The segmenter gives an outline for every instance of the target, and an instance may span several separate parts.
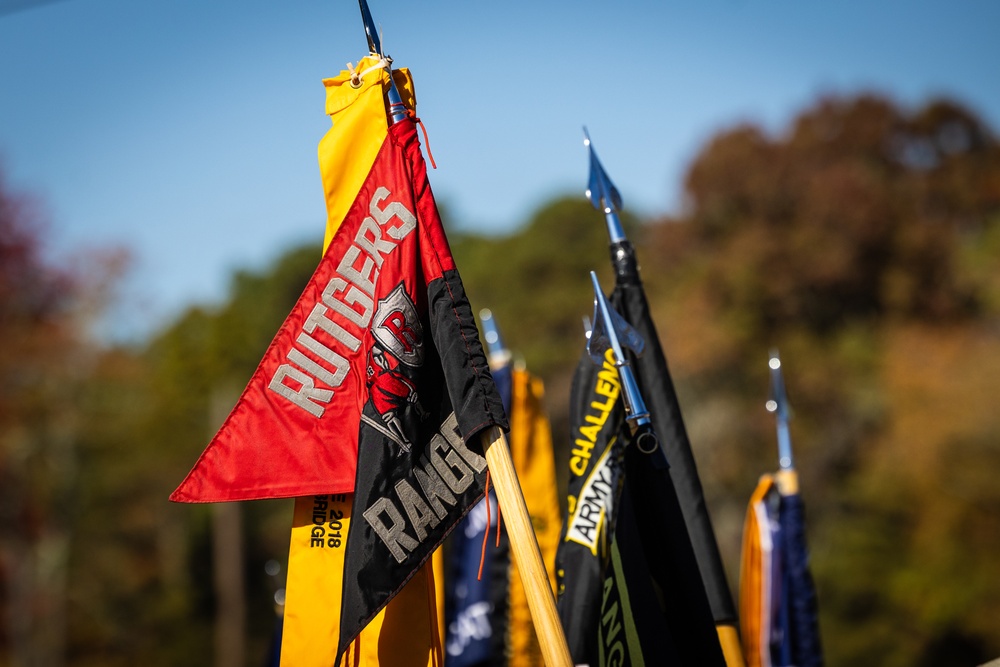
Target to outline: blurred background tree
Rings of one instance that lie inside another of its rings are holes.
[[[0,170],[0,664],[29,665],[59,665],[65,650],[71,581],[67,577],[78,513],[77,497],[82,479],[79,473],[79,436],[85,392],[99,352],[89,333],[128,257],[120,251],[81,252],[59,265],[44,256],[47,227],[40,202],[10,190]]]
[[[1000,467],[1000,417],[995,405],[1000,379],[1000,144],[973,112],[945,99],[909,111],[878,95],[820,99],[777,134],[746,124],[718,134],[696,157],[685,179],[686,207],[676,218],[626,222],[677,388],[725,561],[735,587],[744,506],[760,474],[777,468],[774,423],[763,407],[768,392],[767,355],[772,346],[781,350],[793,413],[792,432],[802,485],[828,665],[972,665],[1000,656],[995,620],[1000,614],[1000,489],[993,476]],[[0,664],[105,665],[211,664],[216,595],[212,573],[211,509],[170,505],[165,499],[196,459],[245,384],[319,260],[319,224],[316,244],[288,251],[262,270],[237,272],[224,303],[192,306],[148,340],[134,346],[96,345],[85,327],[107,293],[109,271],[98,280],[44,263],[38,215],[0,184],[0,373],[0,532],[0,590],[3,600]],[[474,309],[492,308],[511,349],[545,380],[560,473],[565,475],[569,381],[584,344],[582,320],[593,309],[587,271],[612,285],[604,221],[581,195],[554,199],[509,235],[483,237],[449,224],[451,244]],[[276,623],[272,595],[281,578],[264,574],[264,562],[285,560],[292,507],[288,501],[241,503],[249,664],[262,663]],[[45,627],[37,620],[54,608],[56,622]]]
[[[997,273],[1000,263],[1000,147],[991,133],[968,111],[949,101],[934,101],[910,114],[881,97],[819,100],[778,137],[746,125],[716,136],[693,163],[685,183],[690,208],[682,219],[649,226],[645,257],[668,256],[664,271],[646,272],[665,297],[656,303],[668,355],[688,391],[687,414],[722,536],[735,554],[740,504],[755,480],[750,472],[776,467],[773,424],[761,408],[767,389],[765,362],[768,346],[780,347],[795,418],[792,427],[807,505],[825,643],[830,664],[930,665],[977,664],[1000,653],[996,631],[988,627],[1000,604],[995,565],[1000,532],[990,525],[998,495],[986,472],[1000,466],[1000,424],[993,403],[1000,386]]]

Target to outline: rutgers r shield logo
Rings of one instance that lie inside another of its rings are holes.
[[[405,291],[403,283],[401,283],[383,299],[379,300],[372,324],[372,333],[380,345],[403,363],[411,367],[420,367],[423,361],[422,328],[415,306]]]

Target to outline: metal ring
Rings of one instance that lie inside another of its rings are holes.
[[[636,439],[635,443],[640,452],[648,455],[653,453],[657,450],[659,445],[657,437],[655,433],[647,431],[648,432],[641,433]]]

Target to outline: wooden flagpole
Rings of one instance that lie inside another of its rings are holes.
[[[515,563],[520,574],[543,657],[547,667],[572,667],[572,661],[560,620],[557,613],[555,601],[513,463],[505,436],[499,427],[494,426],[482,434],[482,442],[492,481],[510,540]]]

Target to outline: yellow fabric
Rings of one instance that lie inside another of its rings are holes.
[[[334,664],[339,632],[343,563],[351,511],[352,495],[296,497],[289,553],[281,652],[281,664],[286,667],[329,667]],[[440,667],[443,663],[440,640],[435,641],[433,616],[439,614],[431,578],[432,565],[430,561],[369,624],[347,650],[340,667]]]
[[[434,553],[432,559],[432,569],[434,581],[436,616],[437,651],[443,658],[443,649],[446,638],[445,634],[446,630],[445,619],[445,580],[443,547],[439,547]]]
[[[512,377],[512,386],[509,447],[552,589],[556,590],[555,557],[558,546],[561,524],[550,424],[543,407],[544,391],[542,381],[523,370],[514,370]],[[515,665],[526,667],[543,666],[543,660],[519,573],[512,561],[510,570],[509,651]]]
[[[727,667],[746,667],[746,663],[743,656],[739,633],[734,625],[718,624],[716,627],[721,647]]]
[[[388,87],[388,73],[383,69],[377,69],[363,76],[360,87],[355,88],[351,81],[351,72],[344,70],[336,77],[322,80],[326,90],[326,112],[331,118],[332,126],[319,143],[318,154],[321,176],[326,199],[328,216],[323,248],[324,253],[349,210],[366,178],[386,137],[389,122],[384,92]],[[406,68],[393,71],[393,77],[402,100],[407,107],[415,110],[415,95],[411,76]],[[360,61],[355,69],[359,74],[379,63],[377,58],[369,56]]]
[[[289,667],[330,667],[334,663],[339,634],[344,556],[352,506],[352,495],[296,497],[290,543],[280,664]],[[388,87],[388,72],[377,66],[379,58],[367,56],[353,69],[363,76],[358,87],[353,86],[349,70],[323,82],[326,89],[326,111],[333,125],[319,143],[318,155],[328,214],[323,253],[353,204],[387,136],[389,117],[384,92]],[[442,667],[443,622],[442,561],[438,553],[364,629],[346,652],[340,667]],[[404,105],[415,110],[415,95],[410,73],[403,68],[392,73]]]
[[[747,667],[770,667],[769,646],[765,635],[768,627],[769,604],[764,589],[766,581],[764,569],[770,567],[770,555],[765,545],[761,544],[761,528],[758,518],[758,508],[774,485],[774,478],[769,475],[763,475],[749,502],[744,526],[742,554],[740,572],[740,621],[743,652]]]

